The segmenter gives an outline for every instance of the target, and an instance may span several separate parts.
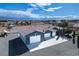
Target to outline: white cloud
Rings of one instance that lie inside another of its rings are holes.
[[[51,5],[51,3],[31,3],[30,5],[35,8],[40,7],[40,8],[43,7]]]
[[[48,6],[52,4],[50,3],[38,3],[35,5],[42,6]]]
[[[0,16],[5,16],[10,17],[8,16],[15,17],[26,17],[27,18],[28,17],[35,18],[39,19],[37,18],[52,18],[52,16],[50,16],[47,14],[46,16],[42,15],[41,16],[38,12],[38,14],[32,12],[36,10],[37,7],[38,9],[37,5],[40,6],[47,6],[52,4],[50,3],[39,3],[35,4],[31,3],[31,7],[32,6],[35,8],[30,8],[25,11],[17,10],[10,10],[0,9]],[[46,12],[52,11],[52,12],[61,8],[63,7],[56,7],[52,8],[54,7],[46,9],[43,8],[43,7],[39,7],[42,8],[42,11],[48,11]]]
[[[50,19],[50,18],[53,19],[54,18],[58,20],[59,19],[79,19],[79,16],[75,15],[71,15],[63,16],[53,16],[49,15],[43,16],[45,15],[41,15],[38,13],[39,14],[32,13],[33,9],[34,8],[30,8],[30,9],[25,10],[27,11],[14,10],[10,10],[0,9],[0,16],[13,17],[17,17],[21,18],[22,17],[27,17],[25,18],[30,17],[32,18],[30,19],[34,18],[39,19],[43,18]],[[57,10],[57,9],[61,9],[59,7],[57,8],[53,8]]]
[[[52,5],[50,4],[52,3],[30,3],[30,5],[34,8],[42,8],[43,10],[43,7],[48,6]]]
[[[9,16],[14,17],[22,17],[27,16],[25,17],[29,16],[28,17],[36,18],[40,18],[42,17],[38,14],[32,13],[33,9],[34,8],[29,8],[31,9],[27,9],[26,11],[14,10],[10,10],[0,9],[0,16],[6,16],[11,17]]]
[[[51,5],[50,7],[51,3],[32,3],[30,4],[35,10],[35,8],[39,9],[39,8],[44,11],[51,12],[55,12],[53,11],[63,8],[61,7],[51,7]],[[49,6],[47,9],[43,8],[47,6],[48,6]]]
[[[0,13],[7,13],[18,14],[24,14],[24,11],[16,10],[10,10],[0,9]]]
[[[63,8],[61,7],[51,7],[53,8],[43,9],[46,11],[50,11],[55,12],[53,11]]]
[[[53,18],[53,17],[58,17],[58,16],[49,16],[49,15],[44,16],[44,15],[40,15],[39,13],[37,14],[31,12],[35,10],[32,8],[27,9],[26,11],[21,11],[21,10],[5,10],[5,9],[0,9],[0,16],[6,16],[9,17],[10,15],[11,17],[26,17],[27,18],[27,17],[31,17],[31,18],[37,18],[37,19],[40,19],[40,18]],[[53,9],[57,9],[57,8],[53,8]],[[60,17],[60,16],[59,17]]]
[[[37,8],[37,5],[32,3],[30,5],[35,8],[36,6]]]
[[[25,11],[26,15],[27,15],[33,18],[38,18],[42,17],[38,14],[36,14],[32,13],[33,9],[32,8]]]

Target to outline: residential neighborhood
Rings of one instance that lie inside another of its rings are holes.
[[[0,3],[0,56],[79,56],[79,3]]]
[[[7,52],[2,55],[15,55],[13,56],[18,55],[26,55],[30,54],[27,52],[32,51],[37,51],[37,50],[39,51],[41,49],[45,49],[49,47],[49,46],[53,46],[53,44],[55,44],[55,45],[63,43],[64,45],[64,43],[69,41],[70,42],[74,45],[72,45],[75,49],[79,49],[79,42],[77,42],[79,38],[78,36],[79,34],[78,35],[79,30],[78,27],[79,29],[78,24],[79,26],[78,22],[79,22],[77,19],[74,23],[74,20],[70,21],[66,20],[61,20],[57,21],[53,20],[45,21],[38,21],[40,20],[36,21],[31,21],[33,20],[29,21],[25,21],[27,20],[21,21],[19,19],[18,23],[20,24],[17,24],[17,21],[0,21],[1,26],[0,27],[1,28],[0,31],[0,41],[4,42],[8,42],[3,46],[7,46],[5,48],[9,49],[8,50],[4,50]],[[38,48],[43,42],[43,44],[44,45],[40,46],[43,48]],[[3,50],[3,49],[4,48],[0,49],[0,52],[4,51]],[[45,47],[43,47],[41,46],[45,45],[48,45]],[[53,43],[54,41],[58,42],[59,43]],[[44,44],[44,42],[47,42],[47,44]],[[76,37],[74,38],[73,39],[73,35]],[[73,33],[74,30],[75,34],[73,34]],[[23,23],[26,22],[25,24]],[[75,48],[74,46],[75,43]],[[60,35],[59,33],[60,31]],[[3,45],[3,43],[1,44]],[[31,24],[28,24],[29,23]]]

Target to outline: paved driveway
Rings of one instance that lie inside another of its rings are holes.
[[[79,56],[79,49],[77,49],[76,44],[74,46],[71,41],[67,41],[62,43],[46,48],[36,51],[29,53],[31,52],[28,52],[21,55],[23,56]]]

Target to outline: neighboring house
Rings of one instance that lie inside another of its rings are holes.
[[[28,35],[27,33],[25,37],[26,39],[26,44],[30,44],[40,42],[44,41],[43,34],[42,32],[36,31],[32,31],[34,32],[30,32]]]
[[[75,30],[76,34],[79,34],[79,23],[75,23],[73,26],[73,30]]]
[[[52,31],[48,30],[47,30],[43,32],[44,34],[44,39],[47,40],[51,38],[52,38]]]
[[[72,26],[76,29],[79,29],[79,23],[76,23]]]
[[[21,36],[20,37],[24,38],[22,39],[26,46],[28,46],[29,49],[36,48],[34,47],[38,46],[38,42],[39,44],[42,40],[43,42],[43,33],[38,31],[36,31],[31,28],[17,28],[17,30],[20,34]]]
[[[46,40],[51,38],[52,36],[52,31],[51,31],[48,29],[52,26],[50,25],[35,25],[37,26],[32,26],[32,28],[36,31],[42,32],[43,34],[43,40]]]
[[[53,29],[49,29],[51,32],[52,30],[52,37],[55,37],[56,35],[57,30]]]
[[[21,37],[23,42],[24,42],[27,47],[28,45],[29,50],[30,49],[34,48],[39,45],[39,43],[52,38],[55,33],[54,34],[52,29],[52,31],[48,29],[52,26],[48,25],[47,26],[45,25],[34,25],[33,27],[33,24],[31,28],[19,28],[15,29],[18,30],[16,31],[20,33],[20,37]]]
[[[52,38],[52,31],[48,30],[47,30],[49,26],[44,26],[46,25],[42,26],[44,25],[39,26],[41,25],[37,26],[33,26],[30,28],[19,28],[17,29],[20,34],[21,32],[21,36],[24,38],[22,39],[26,45],[29,45],[28,49],[31,45],[33,48],[33,44],[34,45],[41,42],[46,40]]]
[[[25,37],[26,39],[26,43],[29,49],[32,49],[36,47],[43,41],[44,41],[44,38],[42,37],[44,37],[42,32],[36,31],[32,31],[34,32],[30,32],[28,35],[27,33]]]

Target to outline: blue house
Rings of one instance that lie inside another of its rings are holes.
[[[26,40],[26,44],[30,50],[31,49],[37,47],[43,40],[44,42],[44,36],[42,32],[36,31],[30,31],[32,32],[27,32],[30,34],[26,34],[25,38]]]
[[[44,34],[44,40],[47,40],[52,38],[52,31],[48,30],[47,30],[43,32]]]
[[[26,44],[28,44],[40,42],[44,41],[44,37],[43,39],[44,36],[42,32],[36,31],[34,31],[30,33],[25,36],[26,38]]]

